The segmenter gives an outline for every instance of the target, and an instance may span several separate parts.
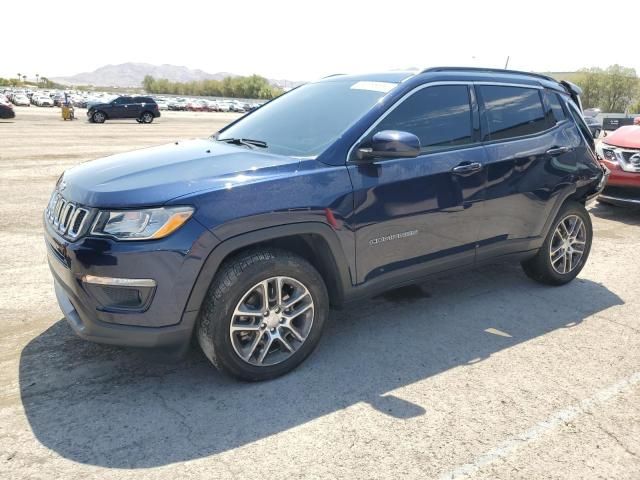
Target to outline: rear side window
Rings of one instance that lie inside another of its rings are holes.
[[[506,86],[485,86],[478,86],[481,100],[482,112],[485,128],[484,140],[497,140],[518,137],[542,132],[548,128],[543,107],[538,89]]]
[[[374,132],[385,130],[398,130],[412,133],[420,139],[422,150],[425,152],[472,143],[472,120],[468,87],[464,85],[448,85],[428,87],[420,90],[404,101],[377,125]]]
[[[551,111],[554,121],[552,122],[553,124],[562,122],[566,119],[566,115],[562,107],[561,101],[559,95],[553,92],[545,90],[544,94]]]

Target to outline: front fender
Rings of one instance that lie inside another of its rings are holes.
[[[335,231],[329,226],[320,222],[303,222],[256,230],[232,237],[218,244],[211,252],[205,261],[195,282],[185,309],[183,316],[199,311],[208,290],[220,266],[225,259],[234,252],[249,246],[284,237],[293,237],[303,235],[317,235],[325,241],[334,263],[333,268],[338,285],[336,285],[338,294],[341,297],[353,286],[346,257]],[[339,298],[338,303],[343,299]]]

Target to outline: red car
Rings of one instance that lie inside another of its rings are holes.
[[[624,206],[640,206],[640,118],[637,118],[634,126],[622,126],[607,136],[597,145],[596,149],[601,161],[610,171],[610,175],[606,187],[597,200],[607,203]]]

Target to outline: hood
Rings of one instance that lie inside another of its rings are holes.
[[[112,105],[108,102],[96,101],[88,101],[87,103],[87,107],[89,110],[98,107],[108,107]]]
[[[612,133],[607,135],[603,140],[604,143],[615,147],[636,149],[640,149],[640,126],[622,126]]]
[[[241,183],[249,183],[267,178],[290,174],[296,170],[300,160],[294,158],[275,155],[205,139],[186,141],[119,154],[81,164],[66,171],[60,183],[60,189],[66,198],[86,206],[119,208],[160,205],[172,199],[204,190],[224,188]]]

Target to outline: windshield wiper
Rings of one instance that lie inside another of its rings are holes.
[[[222,139],[217,139],[215,140],[231,144],[247,146],[251,148],[257,147],[262,148],[267,148],[268,146],[266,142],[260,140],[256,140],[244,138],[226,138]]]

